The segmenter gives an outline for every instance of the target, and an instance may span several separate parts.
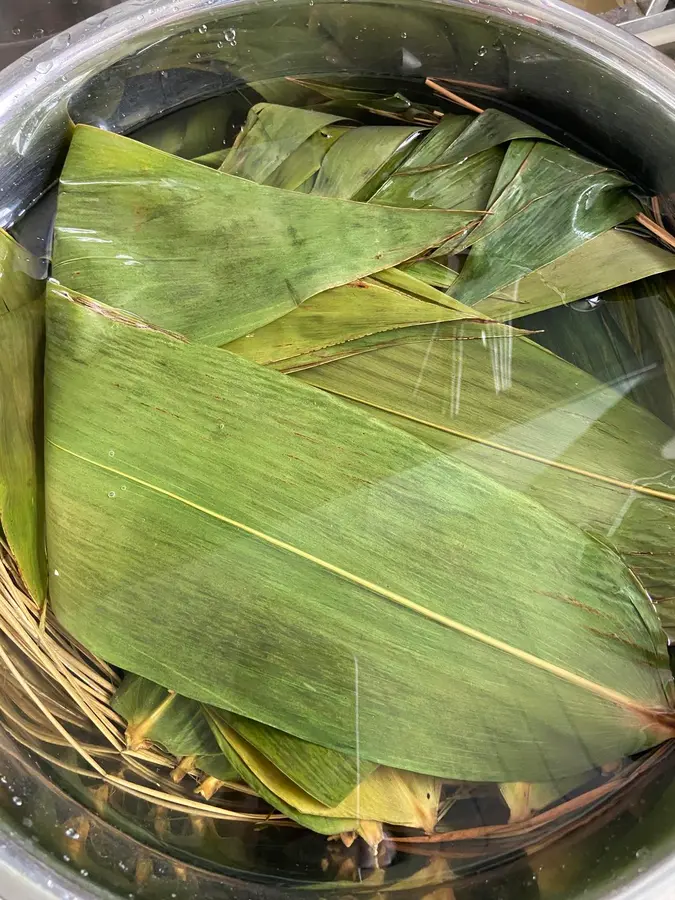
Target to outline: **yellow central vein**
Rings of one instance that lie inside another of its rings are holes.
[[[563,668],[455,620],[451,619],[386,588],[372,582],[286,542],[188,499],[116,468],[89,458],[47,439],[51,446],[90,465],[128,480],[156,493],[178,502],[273,546],[319,566],[329,572],[447,628],[489,646],[616,704],[623,708],[629,708],[639,712],[645,708],[628,696]]]
[[[620,488],[675,503],[675,494],[666,492],[624,481],[569,465],[564,463],[524,451],[442,425],[438,423],[408,414],[403,411],[377,404],[362,398],[324,386],[320,383],[309,381],[313,385],[328,393],[396,416],[452,435],[478,444],[568,472],[572,474],[599,481]]]

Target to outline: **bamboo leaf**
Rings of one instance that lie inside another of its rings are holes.
[[[250,360],[264,364],[276,363],[379,332],[421,324],[457,321],[467,317],[476,318],[469,307],[463,312],[417,299],[368,279],[335,288],[311,298],[291,312],[247,336],[225,345],[226,349]],[[438,294],[443,301],[450,300],[444,294]],[[434,290],[423,285],[430,292]]]
[[[346,199],[367,200],[371,195],[414,147],[420,136],[420,130],[414,127],[394,126],[381,127],[366,126],[353,129],[342,137],[339,142],[330,148],[323,161],[312,192],[327,197]]]
[[[258,781],[297,813],[307,816],[332,819],[347,819],[357,822],[361,820],[408,826],[431,832],[436,824],[441,784],[439,779],[380,766],[374,769],[339,803],[331,807],[317,801],[288,778],[235,729],[228,727],[226,718],[210,709],[209,720],[215,727],[215,735],[221,734],[248,767]],[[353,830],[347,825],[340,830]]]
[[[549,140],[542,133],[505,113],[495,109],[489,109],[477,117],[446,115],[384,185],[372,196],[372,202],[401,207],[413,206],[420,207],[483,209],[489,202],[504,159],[503,145],[515,139]]]
[[[457,322],[444,322],[428,325],[420,325],[405,327],[379,332],[283,360],[272,364],[273,368],[286,373],[293,373],[339,359],[370,352],[399,344],[420,342],[426,345],[438,341],[463,341],[474,340],[486,343],[497,340],[512,340],[514,336],[528,334],[529,332],[496,323],[469,320]]]
[[[34,598],[41,602],[45,595],[46,573],[43,526],[43,486],[41,442],[42,394],[42,376],[41,359],[44,337],[44,282],[40,279],[39,262],[20,246],[4,231],[0,230],[0,275],[2,279],[2,293],[0,297],[0,524],[27,587]]]
[[[266,184],[280,166],[308,140],[322,129],[327,129],[342,120],[342,116],[273,104],[261,103],[251,109],[246,122],[235,143],[233,153],[229,155],[221,167],[222,172],[252,180],[260,184]]]
[[[113,708],[127,723],[127,745],[132,750],[139,749],[148,742],[158,743],[177,758],[215,754],[219,749],[199,704],[146,679],[128,673],[112,701]]]
[[[266,183],[272,186],[289,190],[296,190],[319,171],[324,158],[332,146],[339,140],[355,130],[348,126],[333,125],[318,130],[278,166],[276,170],[268,177]]]
[[[217,345],[247,333],[288,312],[314,294],[401,262],[462,227],[469,217],[459,213],[390,210],[265,187],[172,157],[123,137],[89,127],[77,127],[61,179],[53,267],[54,277],[101,300],[142,316],[164,328]],[[266,253],[252,261],[250,235],[254,234]],[[103,205],[108,213],[104,221],[99,214]],[[227,288],[227,305],[223,300],[224,284]]]
[[[260,753],[226,723],[214,709],[207,708],[206,713],[214,735],[222,752],[237,772],[240,778],[271,806],[306,827],[321,834],[334,835],[350,831],[359,831],[364,824],[354,819],[336,818],[321,814],[328,811],[317,802],[313,807],[319,814],[301,813],[287,798],[311,805],[311,798],[274,766]],[[381,827],[377,835],[377,845],[382,840]],[[370,834],[370,828],[365,833]]]
[[[631,233],[611,229],[491,296],[471,305],[476,312],[497,320],[508,321],[587,297],[602,294],[618,286],[675,268],[675,254]]]
[[[490,214],[473,230],[462,246],[472,248],[452,291],[458,299],[471,305],[577,248],[590,239],[633,217],[640,205],[629,193],[629,185],[623,177],[564,148],[540,141],[531,151],[515,176],[490,208]],[[542,227],[542,214],[545,214],[546,227]],[[508,250],[518,247],[517,255]]]
[[[218,712],[220,718],[278,769],[287,776],[307,794],[325,806],[336,806],[355,790],[361,779],[368,778],[376,768],[376,764],[305,741],[271,727],[235,714]]]
[[[501,782],[562,776],[652,745],[668,731],[670,677],[665,642],[652,606],[617,556],[596,540],[457,459],[294,380],[224,352],[160,334],[83,297],[51,287],[48,300],[47,410],[48,536],[54,610],[65,628],[101,657],[199,701],[227,708],[316,744],[377,763],[436,776]],[[484,597],[500,595],[486,619]],[[537,546],[536,568],[522,549]],[[260,474],[274,471],[262,493]]]
[[[188,159],[210,153],[221,152],[230,132],[232,118],[235,112],[231,98],[220,96],[202,102],[196,105],[181,109],[135,131],[134,139],[166,152]]]
[[[525,338],[495,342],[485,347],[478,342],[436,342],[399,345],[296,374],[296,378],[363,403],[371,411],[509,487],[525,493],[547,508],[616,548],[656,601],[663,623],[672,628],[675,588],[671,533],[675,523],[675,494],[672,471],[663,449],[672,445],[673,431],[646,410],[623,398],[647,374],[638,372],[607,386]],[[409,387],[412,379],[417,386],[413,395]],[[599,619],[596,626],[604,631],[605,623]]]
[[[509,822],[519,822],[527,820],[534,813],[562,800],[566,795],[577,789],[592,777],[593,772],[582,775],[550,782],[530,783],[526,782],[506,783],[500,785],[500,791],[510,811]]]

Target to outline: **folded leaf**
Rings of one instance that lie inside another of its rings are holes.
[[[0,524],[26,586],[35,600],[42,601],[45,593],[46,567],[42,518],[43,514],[42,437],[42,374],[41,359],[44,337],[44,282],[40,279],[39,262],[0,229],[0,275],[2,279],[2,293],[0,297]]]
[[[174,339],[103,306],[51,286],[48,302],[47,409],[48,533],[53,607],[63,626],[102,658],[202,702],[223,706],[306,740],[391,767],[468,780],[546,780],[647,748],[668,732],[670,675],[664,638],[651,604],[614,552],[532,501],[426,444],[310,387],[223,351]],[[486,616],[486,598],[499,597]]]
[[[326,155],[332,146],[340,139],[355,130],[348,126],[331,125],[318,130],[287,158],[279,166],[266,180],[266,184],[288,190],[297,190],[318,172]]]
[[[242,780],[250,786],[268,804],[305,827],[321,834],[333,835],[356,830],[366,836],[372,833],[371,823],[363,823],[354,818],[348,819],[331,817],[323,814],[329,810],[316,803],[317,814],[302,813],[288,801],[289,797],[295,800],[301,798],[311,804],[311,798],[274,766],[223,720],[215,710],[207,708],[206,714],[214,735],[222,752]],[[376,847],[382,839],[381,827],[376,829]]]
[[[235,714],[220,712],[219,717],[224,722],[311,797],[327,806],[336,806],[352,792],[362,779],[366,778],[376,769],[376,764],[334,751],[300,739],[271,727]]]
[[[127,723],[127,742],[130,749],[137,749],[147,742],[158,743],[178,758],[214,754],[218,752],[218,748],[199,704],[148,680],[128,673],[112,701],[113,708]]]
[[[452,321],[476,317],[468,306],[466,313],[417,299],[368,279],[326,291],[311,298],[288,314],[248,335],[226,345],[227,350],[259,363],[266,364],[278,362],[376,333],[413,325]],[[440,293],[442,301],[451,300]]]
[[[446,115],[427,137],[390,178],[372,197],[372,202],[404,207],[468,208],[483,209],[489,202],[504,159],[504,149],[500,146],[516,139],[528,139],[548,140],[544,134],[507,114],[495,109],[489,109],[472,120],[465,116]]]
[[[463,246],[472,248],[457,280],[453,285],[453,294],[460,300],[471,305],[577,248],[590,239],[631,218],[639,209],[639,202],[631,196],[629,183],[619,174],[581,157],[565,148],[539,141],[534,147],[514,177],[490,208],[490,213],[470,234]]]
[[[471,305],[475,311],[488,317],[506,321],[603,293],[618,286],[675,268],[675,254],[649,241],[628,232],[611,229],[530,274],[494,295]]]
[[[347,796],[339,803],[329,807],[317,801],[291,781],[236,730],[228,727],[227,722],[219,713],[209,710],[209,719],[217,736],[221,734],[249,768],[259,782],[294,810],[304,815],[336,819],[366,820],[407,826],[431,832],[436,824],[441,784],[439,779],[380,766],[375,769]]]
[[[593,776],[593,771],[583,775],[557,781],[535,783],[521,782],[500,784],[500,791],[510,810],[509,822],[519,822],[530,818],[532,814],[563,799],[567,794],[580,787]]]
[[[484,346],[478,341],[409,343],[346,359],[296,374],[297,379],[364,403],[371,411],[500,482],[525,493],[572,524],[585,529],[618,550],[657,603],[664,625],[674,625],[675,574],[671,536],[675,527],[675,492],[663,448],[672,445],[673,431],[645,409],[623,398],[647,372],[606,385],[525,338],[511,341],[493,341]],[[601,617],[594,626],[604,631],[607,625]]]
[[[340,116],[262,102],[250,110],[246,123],[235,142],[234,150],[220,168],[222,172],[246,178],[261,184],[267,183],[281,165],[308,140],[322,129],[328,128],[341,120]]]
[[[342,137],[326,154],[312,192],[327,197],[346,199],[367,200],[371,195],[408,154],[412,151],[421,133],[418,128],[400,126],[366,126],[353,129]]]
[[[139,315],[162,327],[216,345],[247,333],[295,308],[310,296],[410,258],[464,226],[468,215],[435,211],[391,210],[266,187],[170,156],[126,138],[89,127],[77,127],[61,178],[53,267],[54,277],[105,302]],[[250,243],[253,234],[263,255]]]
[[[324,364],[324,363],[399,344],[420,342],[426,345],[430,342],[443,341],[458,341],[477,340],[485,344],[497,340],[513,339],[514,336],[528,334],[529,332],[498,323],[486,323],[480,320],[468,320],[457,322],[442,322],[434,324],[403,327],[376,333],[273,363],[272,367],[283,372],[292,373]]]

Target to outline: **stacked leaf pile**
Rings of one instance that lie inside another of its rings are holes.
[[[378,846],[387,826],[433,834],[459,783],[498,783],[515,821],[575,791],[610,765],[655,746],[673,734],[672,685],[664,627],[675,626],[675,483],[666,448],[673,447],[672,408],[649,403],[651,378],[675,388],[671,348],[644,338],[641,298],[625,287],[675,269],[675,254],[650,236],[658,228],[635,188],[621,174],[571,151],[500,110],[461,114],[360,92],[317,83],[319,110],[262,103],[252,109],[232,148],[191,161],[91,127],[77,127],[61,177],[51,279],[44,290],[28,255],[4,234],[0,372],[0,510],[6,547],[35,606],[48,604],[48,627],[64,629],[76,647],[127,674],[106,715],[123,717],[128,751],[173,760],[175,782],[195,777],[208,800],[222,790],[243,790],[308,829]],[[577,329],[597,327],[568,305],[602,293],[615,342],[589,340],[588,358],[577,366],[565,360],[563,316],[574,316]],[[42,475],[40,368],[45,307],[44,479]],[[619,343],[634,355],[624,369],[607,361]],[[666,291],[659,314],[673,315]]]

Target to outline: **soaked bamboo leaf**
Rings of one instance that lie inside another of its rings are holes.
[[[218,712],[219,717],[272,764],[289,778],[308,795],[326,806],[336,806],[353,792],[362,779],[368,778],[375,769],[376,764],[305,741],[253,720],[231,713]]]
[[[332,146],[340,139],[356,129],[349,126],[331,125],[318,130],[282,162],[278,167],[265,181],[268,185],[289,190],[296,190],[320,170],[324,158]]]
[[[602,312],[616,323],[629,343],[639,363],[644,368],[656,365],[661,375],[662,390],[644,390],[638,394],[639,400],[671,424],[675,424],[675,342],[673,336],[675,324],[675,292],[672,274],[657,276],[622,287],[606,295],[606,305]],[[675,444],[664,451],[664,457],[675,458]],[[675,254],[671,255],[675,264]]]
[[[421,133],[417,127],[389,126],[385,127],[365,126],[350,131],[326,154],[312,192],[327,197],[346,199],[367,200],[372,194],[414,147]]]
[[[146,679],[128,673],[112,701],[113,708],[127,723],[127,743],[130,749],[138,749],[147,742],[153,742],[161,745],[177,758],[208,755],[217,753],[219,749],[199,704]]]
[[[208,716],[217,737],[220,733],[243,760],[259,782],[296,812],[302,815],[332,819],[348,819],[357,822],[361,819],[419,828],[431,833],[436,823],[441,784],[440,779],[380,766],[375,768],[340,802],[330,807],[317,801],[287,776],[235,729],[228,727],[227,718],[210,709]],[[346,825],[340,830],[353,830]]]
[[[583,775],[556,781],[535,783],[525,782],[505,783],[500,785],[500,792],[510,811],[509,822],[519,822],[527,820],[536,812],[563,799],[567,795],[580,787],[593,776],[593,771]]]
[[[47,412],[48,532],[53,607],[62,625],[101,657],[201,702],[219,705],[324,747],[385,765],[441,777],[493,781],[548,780],[649,747],[668,733],[670,677],[665,640],[649,600],[613,551],[562,519],[456,458],[321,392],[227,352],[174,339],[91,301],[52,286],[48,298]],[[486,619],[484,597],[499,596]],[[537,567],[522,550],[538,547]],[[152,621],[152,653],[148,653],[148,621]]]
[[[231,127],[230,123],[235,111],[231,98],[227,96],[219,96],[177,111],[135,131],[133,135],[134,139],[160,150],[189,159],[199,156],[220,152],[229,136]]]
[[[245,334],[288,312],[314,294],[406,260],[463,226],[468,216],[456,213],[386,209],[265,187],[172,157],[123,137],[89,127],[77,127],[61,179],[53,269],[56,279],[170,330],[217,345]],[[262,256],[251,243],[252,233],[265,252]],[[101,220],[101,206],[105,206],[107,217]]]
[[[319,814],[302,813],[285,798],[291,798],[297,802],[301,797],[307,804],[311,804],[311,798],[306,794],[224,721],[215,709],[206,708],[208,720],[222,753],[226,757],[241,779],[272,807],[305,827],[322,834],[333,835],[351,831],[358,831],[363,824],[355,818],[348,819],[331,817],[321,814],[329,809],[315,802],[314,808]],[[377,844],[381,839],[381,828],[379,829]],[[369,834],[370,830],[366,827],[364,835]]]
[[[2,292],[0,296],[0,524],[26,586],[34,598],[41,602],[45,595],[46,573],[43,525],[43,487],[41,443],[42,435],[42,372],[41,357],[44,339],[44,283],[41,279],[39,261],[21,247],[4,231],[0,230],[0,275],[2,279]]]
[[[411,154],[392,176],[372,197],[372,202],[401,207],[420,207],[484,209],[489,202],[504,159],[504,145],[515,139],[548,140],[545,135],[511,116],[496,109],[488,109],[476,118],[448,115],[432,130],[415,152]]]
[[[280,166],[308,140],[320,130],[329,128],[342,120],[342,116],[268,103],[261,103],[251,109],[244,127],[235,141],[233,153],[229,155],[221,167],[221,172],[249,179],[264,185]]]
[[[318,108],[326,111],[334,109],[348,115],[352,110],[360,110],[381,115],[389,119],[411,122],[426,122],[433,125],[438,121],[434,115],[434,106],[409,100],[404,94],[399,92],[391,93],[390,79],[384,79],[382,91],[361,88],[350,82],[333,83],[311,79],[289,78],[289,82],[327,98]]]
[[[488,215],[472,231],[461,247],[472,249],[452,290],[458,300],[472,304],[513,283],[570,252],[594,237],[633,217],[640,207],[638,201],[631,196],[629,183],[617,173],[581,157],[565,148],[539,141],[516,174],[491,207]],[[507,248],[518,247],[516,255]]]
[[[403,264],[400,269],[432,286],[450,288],[459,274],[451,268],[434,259],[423,259]]]
[[[624,398],[648,373],[637,371],[606,385],[523,337],[511,341],[495,341],[483,346],[477,341],[412,343],[376,351],[295,374],[295,378],[365,403],[371,411],[500,482],[533,498],[541,505],[617,549],[656,602],[664,626],[675,626],[675,574],[671,536],[675,523],[675,474],[664,449],[673,445],[673,431],[645,409]],[[600,616],[595,627],[605,633],[609,621]],[[563,604],[577,595],[553,592]]]
[[[426,344],[438,341],[461,341],[474,340],[486,343],[496,340],[513,339],[513,336],[530,333],[526,331],[507,327],[500,323],[486,323],[482,321],[463,320],[458,322],[443,322],[434,324],[403,327],[376,333],[280,361],[271,366],[279,371],[291,373],[318,366],[330,361],[348,357],[399,344],[419,342]]]
[[[264,364],[277,363],[379,332],[416,325],[476,318],[468,306],[465,312],[421,300],[368,279],[317,294],[288,314],[252,333],[226,345],[225,349],[256,362]],[[441,294],[442,301],[450,299]]]
[[[474,310],[491,318],[507,321],[599,294],[621,285],[675,268],[675,253],[628,232],[611,229],[491,296],[471,305]]]

